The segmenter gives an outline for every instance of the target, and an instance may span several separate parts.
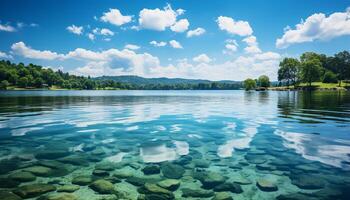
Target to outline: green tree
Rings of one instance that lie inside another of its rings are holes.
[[[269,77],[265,75],[261,75],[258,79],[258,85],[261,87],[268,87],[270,86],[270,82]]]
[[[311,87],[312,82],[320,80],[320,76],[322,72],[322,66],[321,62],[317,59],[310,59],[312,60],[307,60],[303,62],[302,62],[300,70],[300,78],[305,82]]]
[[[338,82],[337,75],[335,74],[331,71],[326,71],[326,72],[323,77],[322,82],[325,83],[336,83]]]
[[[21,77],[18,81],[18,85],[19,87],[26,88],[28,86],[29,82],[27,77]]]
[[[256,81],[252,79],[249,78],[245,80],[244,83],[244,87],[246,91],[252,90],[252,89],[256,88]]]
[[[284,58],[283,61],[281,61],[279,65],[278,76],[278,81],[286,81],[288,87],[291,82],[295,87],[296,82],[297,84],[298,73],[298,69],[300,65],[300,61],[299,63],[298,59],[292,58]]]
[[[9,82],[6,80],[4,80],[0,82],[0,90],[6,90],[9,85]]]

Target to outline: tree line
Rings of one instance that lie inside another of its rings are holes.
[[[347,51],[343,51],[331,56],[327,56],[324,54],[319,54],[312,52],[307,52],[302,54],[299,59],[295,58],[285,58],[281,61],[279,65],[278,76],[278,81],[280,81],[280,85],[285,85],[289,86],[291,85],[296,86],[301,83],[307,83],[310,88],[312,83],[320,81],[324,83],[338,83],[340,87],[342,81],[350,81],[350,53]]]
[[[306,83],[307,87],[311,87],[313,82],[334,83],[338,83],[340,87],[342,82],[346,83],[350,83],[350,53],[347,51],[343,51],[331,56],[327,56],[324,54],[318,54],[314,52],[306,52],[301,55],[299,59],[295,58],[290,58],[286,57],[280,62],[278,72],[278,79],[279,83],[278,86],[291,86],[298,87],[302,83]],[[270,86],[269,77],[262,75],[257,79],[253,79],[247,78],[243,83],[245,89],[248,90],[255,89],[258,87],[262,88],[266,88]]]
[[[204,83],[188,83],[166,84],[137,84],[125,83],[112,80],[98,80],[88,77],[72,75],[66,72],[66,73],[60,70],[54,71],[52,69],[33,64],[30,64],[26,66],[22,63],[16,64],[9,61],[2,60],[0,63],[0,89],[17,88],[46,88],[55,87],[65,89],[91,90],[96,89],[112,89],[135,90],[224,90],[239,89],[242,87],[241,83],[214,82]]]

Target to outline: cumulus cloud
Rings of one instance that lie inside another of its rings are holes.
[[[132,44],[128,44],[127,45],[126,44],[124,48],[126,49],[135,50],[141,49],[140,48],[140,46]]]
[[[47,60],[58,60],[62,62],[74,60],[76,66],[69,72],[78,75],[88,75],[92,76],[111,75],[137,75],[147,77],[172,77],[195,78],[215,80],[221,80],[225,79],[232,80],[243,80],[246,78],[255,78],[262,74],[268,75],[273,80],[277,78],[276,74],[281,57],[278,53],[272,52],[266,52],[254,54],[246,54],[222,63],[213,63],[213,59],[205,54],[198,55],[191,60],[195,63],[191,63],[186,59],[182,59],[168,65],[161,65],[159,58],[148,53],[138,53],[127,48],[120,50],[112,48],[100,51],[95,51],[79,48],[69,51],[68,53],[62,54],[46,50],[43,51],[34,49],[25,45],[22,41],[12,45],[11,49],[13,53],[27,58]],[[233,44],[235,42],[229,42]]]
[[[31,47],[27,46],[26,46],[24,42],[17,42],[19,43],[14,43],[11,47],[12,51],[16,54],[27,58],[37,59],[48,60],[63,59],[64,57],[65,56],[61,54],[57,54],[56,52],[54,52],[47,50],[43,50],[43,51],[32,49]]]
[[[205,29],[198,27],[200,28],[197,28],[193,30],[189,30],[187,33],[187,37],[189,38],[195,36],[199,36],[205,33],[206,32]]]
[[[295,29],[291,29],[290,27],[285,28],[284,35],[276,40],[276,48],[286,48],[291,45],[299,43],[310,42],[317,40],[329,40],[337,37],[346,35],[350,35],[350,9],[344,12],[336,12],[332,14],[327,17],[326,15],[322,13],[314,14],[310,16],[304,21],[303,20],[295,26]]]
[[[91,33],[89,33],[87,34],[88,38],[92,41],[95,40],[95,35]]]
[[[117,26],[121,26],[122,25],[131,22],[133,16],[122,15],[122,13],[117,9],[109,9],[109,11],[102,14],[104,15],[100,18],[103,22],[107,22]]]
[[[176,22],[177,16],[183,14],[185,10],[179,9],[176,11],[173,10],[170,5],[168,5],[162,9],[157,8],[155,9],[147,9],[145,8],[140,11],[139,16],[139,20],[138,18],[140,28],[154,30],[159,31],[163,31],[167,28],[173,26]],[[183,26],[187,22],[183,21],[182,21],[180,25]]]
[[[167,42],[161,41],[159,42],[155,41],[151,41],[150,44],[156,47],[162,47],[167,45]]]
[[[238,44],[236,40],[232,39],[229,39],[225,41],[226,45],[225,43],[225,49],[223,51],[224,54],[231,54],[237,51],[238,47]]]
[[[216,21],[219,27],[219,29],[227,32],[233,35],[246,36],[248,36],[252,34],[253,32],[252,28],[250,27],[249,22],[245,21],[236,21],[232,18],[224,16],[219,16]]]
[[[171,30],[175,32],[183,32],[187,30],[190,24],[189,23],[187,19],[182,19],[178,21],[175,24],[170,27]]]
[[[0,24],[0,31],[11,32],[15,32],[16,31],[16,27],[15,29],[14,27],[10,25],[6,25]]]
[[[243,39],[242,41],[246,43],[247,45],[248,46],[244,48],[245,52],[248,53],[254,54],[257,53],[261,53],[261,51],[258,45],[258,44],[257,40],[255,36],[251,35],[252,36],[249,36]]]
[[[77,35],[81,35],[83,32],[83,27],[81,26],[75,26],[74,24],[72,25],[67,27],[66,29],[70,32]]]
[[[12,56],[7,54],[8,53],[2,52],[0,50],[0,58],[7,59],[12,59]]]
[[[182,49],[183,48],[181,44],[177,41],[176,40],[172,40],[170,41],[169,42],[170,46],[177,49]]]
[[[209,63],[213,60],[205,54],[201,54],[193,58],[194,63],[195,62],[202,63]]]
[[[114,34],[114,32],[109,29],[105,28],[99,29],[101,28],[95,28],[93,31],[94,34],[102,35],[107,36],[113,36]]]

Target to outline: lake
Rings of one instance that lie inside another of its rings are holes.
[[[48,199],[45,195],[57,192],[65,193],[66,199],[90,200],[95,199],[213,199],[248,199],[350,199],[350,92],[340,91],[290,92],[286,91],[248,92],[238,91],[4,91],[0,92],[0,199],[20,198],[27,199]]]

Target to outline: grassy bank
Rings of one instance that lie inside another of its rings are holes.
[[[312,88],[318,90],[345,90],[350,87],[350,85],[349,83],[341,82],[340,86],[339,87],[339,83],[327,83],[317,82],[313,82],[311,85]],[[269,87],[270,90],[290,90],[307,88],[310,86],[306,83],[300,83],[295,87],[293,86],[289,86]]]

